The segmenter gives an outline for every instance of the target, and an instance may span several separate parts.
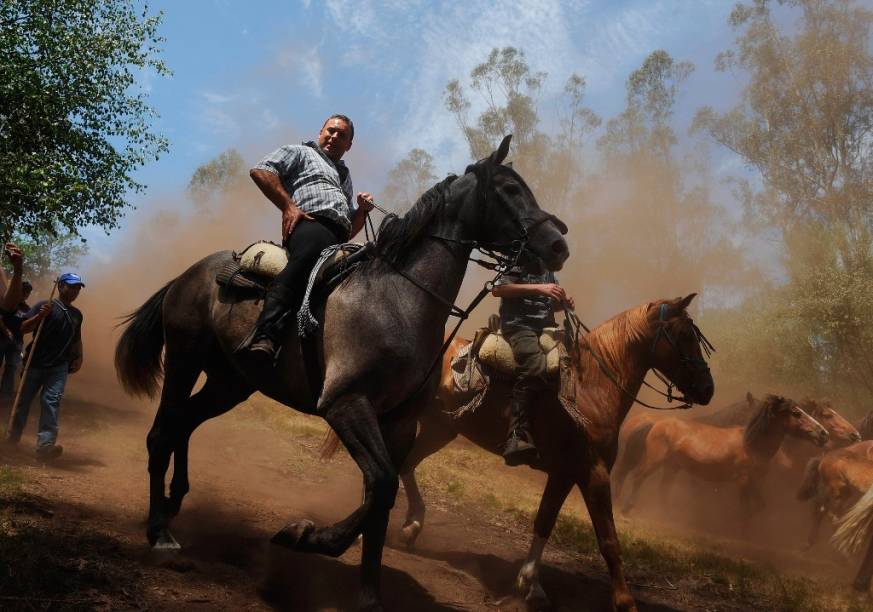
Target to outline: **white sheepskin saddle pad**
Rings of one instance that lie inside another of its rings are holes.
[[[261,241],[252,244],[239,254],[239,264],[242,272],[256,275],[265,278],[273,278],[285,267],[288,261],[287,251],[281,246],[271,242]]]
[[[506,374],[512,374],[517,368],[510,345],[499,331],[490,333],[482,343],[478,355],[480,362],[496,370]],[[559,366],[559,353],[558,346],[561,341],[563,330],[559,328],[545,328],[539,339],[541,349],[546,355],[548,375],[557,375]]]

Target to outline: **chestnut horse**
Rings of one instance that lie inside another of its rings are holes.
[[[861,436],[861,440],[869,440],[873,439],[873,411],[871,411],[859,421],[856,426]]]
[[[623,514],[629,512],[637,502],[642,483],[658,469],[663,469],[660,489],[662,500],[666,503],[670,488],[680,471],[685,470],[697,477],[709,481],[734,482],[738,483],[743,511],[742,520],[747,524],[754,513],[765,505],[759,488],[772,460],[787,434],[824,446],[828,439],[827,430],[791,400],[770,394],[763,400],[757,400],[749,394],[746,401],[754,408],[754,415],[745,427],[722,428],[677,418],[665,418],[655,423],[641,426],[635,435],[630,436],[620,471],[616,476],[616,488],[618,497],[623,478],[630,470],[629,466],[638,466],[633,476],[631,492],[622,507]]]
[[[856,443],[862,439],[859,429],[837,411],[830,400],[806,398],[799,404],[802,409],[822,425],[829,432],[829,440],[824,449],[826,451]],[[796,481],[799,481],[809,460],[822,453],[804,441],[796,438],[787,438],[777,454],[775,461],[797,475]],[[726,427],[743,425],[752,417],[754,408],[747,402],[739,402],[729,406],[697,416],[692,417],[695,421],[721,427]]]
[[[816,543],[822,520],[826,514],[834,518],[842,517],[850,507],[855,504],[873,483],[873,441],[867,440],[850,446],[829,451],[820,457],[812,458],[806,467],[805,477],[796,497],[802,501],[813,500],[812,524],[808,537],[807,544],[810,548]]]
[[[575,419],[558,401],[556,393],[543,395],[542,402],[532,413],[532,433],[542,459],[538,468],[549,475],[534,523],[534,538],[516,583],[529,605],[540,609],[549,603],[538,579],[541,557],[563,503],[574,485],[581,489],[611,580],[613,608],[622,611],[637,610],[624,576],[613,515],[609,474],[617,453],[618,431],[649,369],[656,368],[691,401],[706,405],[715,391],[712,377],[701,351],[701,334],[685,310],[695,294],[686,297],[644,304],[621,313],[592,330],[588,335],[577,334],[571,362],[576,385]],[[409,503],[403,534],[411,547],[423,527],[425,508],[414,474],[415,467],[427,457],[440,450],[460,434],[490,452],[500,454],[508,426],[506,404],[511,381],[495,378],[481,406],[456,419],[448,414],[462,405],[465,399],[454,390],[449,369],[452,357],[469,341],[456,339],[445,357],[438,399],[425,408],[419,418],[420,432],[400,474]]]
[[[828,399],[813,399],[807,398],[799,405],[803,410],[817,421],[828,431],[829,439],[823,451],[809,445],[806,441],[792,437],[786,438],[773,460],[775,465],[788,470],[797,477],[794,486],[799,483],[809,460],[823,452],[853,444],[865,438],[853,424],[839,413]],[[630,462],[626,462],[624,457],[630,438],[641,433],[642,429],[665,417],[650,411],[632,412],[622,426],[619,445],[620,452],[613,475],[613,483],[620,488],[621,482],[626,476],[626,472],[634,467]],[[755,404],[750,402],[746,399],[699,415],[695,414],[687,416],[691,421],[722,427],[740,426],[748,422],[754,414]]]
[[[857,503],[839,520],[840,524],[832,539],[832,543],[841,551],[847,555],[855,552],[866,543],[866,550],[860,566],[852,585],[858,591],[865,592],[869,590],[873,573],[873,542],[870,538],[870,531],[873,524],[873,485],[870,485]],[[860,454],[870,455],[870,448],[864,450],[858,449]]]

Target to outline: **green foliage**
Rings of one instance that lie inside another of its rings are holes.
[[[792,36],[780,31],[771,15],[772,2],[762,1],[736,7],[729,21],[737,32],[736,49],[720,55],[717,67],[744,69],[750,76],[739,105],[722,115],[707,107],[697,113],[693,128],[707,132],[713,140],[738,154],[748,165],[759,172],[764,185],[758,190],[748,181],[736,182],[751,226],[775,232],[783,239],[787,286],[760,298],[753,306],[763,312],[760,329],[736,328],[742,338],[737,340],[747,358],[762,333],[770,345],[795,352],[791,355],[773,354],[775,382],[801,386],[805,391],[827,393],[863,405],[873,392],[873,280],[873,158],[870,154],[870,135],[873,131],[873,55],[870,48],[873,13],[847,0],[826,1],[796,0],[785,3],[797,10],[799,28]]]
[[[0,235],[21,234],[35,236],[55,233],[57,227],[74,235],[81,226],[95,224],[108,230],[117,227],[128,193],[141,191],[144,187],[132,178],[133,171],[167,150],[167,140],[150,130],[149,122],[157,115],[146,103],[146,94],[137,83],[140,74],[169,74],[158,54],[163,39],[156,34],[162,15],[150,16],[131,0],[6,0],[0,4]]]
[[[70,233],[60,233],[56,235],[46,235],[35,238],[27,236],[16,236],[15,240],[22,250],[25,262],[25,277],[35,284],[52,281],[63,272],[74,270],[79,261],[87,252],[87,246],[80,238]]]
[[[532,72],[523,51],[512,47],[492,50],[485,61],[474,68],[470,75],[470,88],[480,96],[485,105],[472,126],[468,114],[472,105],[460,80],[449,81],[444,94],[445,107],[454,115],[467,142],[473,159],[481,159],[493,151],[505,135],[513,134],[513,163],[528,182],[542,205],[560,214],[569,204],[569,198],[582,182],[581,150],[587,138],[600,124],[600,118],[583,104],[586,84],[583,77],[573,73],[568,79],[564,88],[563,107],[559,112],[559,124],[553,137],[539,129],[540,118],[537,106],[542,87],[547,77],[546,72]]]
[[[604,164],[599,179],[593,186],[584,224],[600,228],[585,247],[593,253],[591,263],[597,269],[619,269],[622,273],[610,277],[607,291],[624,293],[621,302],[631,304],[656,297],[684,295],[692,291],[739,286],[748,278],[751,268],[738,245],[732,239],[733,225],[712,198],[713,182],[706,153],[698,148],[688,157],[682,157],[671,121],[682,84],[694,68],[690,63],[676,61],[664,50],[652,52],[626,80],[626,108],[607,123],[605,133],[597,140]]]

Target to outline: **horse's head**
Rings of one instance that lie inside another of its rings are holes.
[[[708,355],[714,350],[686,312],[686,308],[697,294],[691,294],[686,297],[652,303],[648,305],[647,315],[650,326],[656,330],[652,348],[652,368],[660,372],[681,391],[687,400],[697,404],[708,405],[714,393],[714,382],[703,352]]]
[[[474,227],[475,239],[483,246],[513,258],[518,257],[518,262],[530,266],[543,266],[550,270],[559,270],[569,255],[569,248],[563,236],[567,231],[567,226],[556,217],[540,209],[535,197],[525,181],[510,167],[502,164],[508,153],[511,136],[506,136],[497,150],[488,157],[468,166],[464,176],[455,183],[455,188],[473,187],[470,181],[475,181],[475,189],[471,189],[463,210],[470,217],[469,224]]]
[[[792,399],[774,395],[767,395],[763,401],[769,418],[777,421],[787,435],[811,442],[817,446],[822,447],[828,442],[828,431],[815,419],[806,412]],[[749,393],[746,398],[751,403],[756,401]]]
[[[835,410],[829,400],[817,400],[808,398],[801,403],[801,408],[823,426],[829,433],[828,448],[839,448],[861,441],[861,436],[858,430],[846,419]]]

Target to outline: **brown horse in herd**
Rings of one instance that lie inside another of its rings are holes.
[[[822,425],[829,432],[829,438],[824,450],[826,451],[856,443],[862,439],[858,429],[836,410],[830,400],[806,398],[798,404],[808,414]],[[801,439],[787,436],[773,461],[777,466],[788,470],[792,475],[789,479],[795,487],[800,481],[808,461],[823,452]],[[747,401],[743,401],[716,410],[694,415],[692,419],[699,422],[722,427],[741,426],[748,422],[754,414],[754,406]]]
[[[538,468],[549,475],[534,523],[534,537],[525,562],[518,575],[516,584],[531,608],[545,609],[550,605],[539,581],[539,570],[542,554],[564,501],[573,487],[578,485],[588,509],[600,550],[610,571],[613,610],[637,610],[624,576],[612,509],[610,474],[617,452],[619,429],[648,371],[655,368],[676,385],[690,401],[706,405],[714,394],[714,384],[700,346],[701,334],[685,311],[695,294],[683,298],[646,303],[626,311],[601,324],[586,335],[577,334],[571,358],[576,391],[575,416],[559,404],[557,391],[544,395],[532,416],[532,433],[541,458]],[[425,506],[413,472],[419,463],[461,435],[493,454],[500,454],[508,426],[507,409],[511,381],[495,377],[480,407],[457,418],[452,413],[470,398],[455,392],[450,370],[451,359],[470,341],[455,338],[444,359],[438,398],[421,412],[417,439],[400,473],[409,504],[402,536],[411,547],[424,526]]]
[[[864,512],[865,501],[873,484],[873,440],[866,440],[847,447],[833,450],[811,460],[807,467],[805,477],[797,496],[801,501],[812,500],[812,522],[807,542],[808,547],[814,546],[818,538],[822,521],[826,515],[837,521],[844,522],[847,517],[854,513]],[[867,550],[853,584],[854,588],[865,592],[869,589],[873,572],[873,540],[867,543]],[[855,537],[863,541],[867,536],[861,535]]]
[[[808,546],[813,546],[816,542],[822,520],[826,514],[836,518],[841,517],[851,506],[855,504],[873,483],[873,440],[868,440],[846,447],[832,450],[819,457],[811,459],[806,468],[805,476],[797,495],[801,501],[813,500],[813,522],[808,538]]]
[[[773,459],[786,436],[793,436],[823,447],[828,440],[828,431],[792,400],[771,394],[760,401],[749,394],[746,400],[754,414],[745,427],[717,427],[688,419],[666,418],[653,422],[644,422],[628,436],[628,444],[615,475],[616,497],[618,499],[623,481],[634,467],[631,493],[622,506],[622,513],[628,513],[637,502],[643,482],[657,470],[662,469],[660,493],[665,504],[673,481],[682,470],[704,480],[720,482],[736,482],[739,488],[743,522],[748,524],[750,518],[765,505],[761,489],[761,484]]]

